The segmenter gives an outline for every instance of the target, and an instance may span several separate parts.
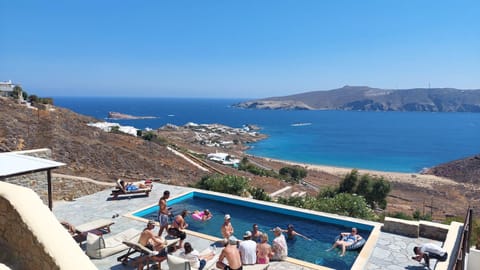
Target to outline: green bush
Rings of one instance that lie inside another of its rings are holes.
[[[279,170],[279,174],[288,182],[299,183],[301,179],[305,178],[307,175],[307,171],[305,168],[298,166],[286,166],[288,167],[284,167]]]
[[[244,157],[241,161],[238,167],[238,170],[246,171],[259,176],[264,176],[276,178],[279,178],[279,176],[275,171],[271,170],[267,170],[259,167],[252,164],[248,161],[248,158]]]
[[[403,212],[395,212],[393,213],[387,213],[387,217],[388,216],[395,218],[407,220],[413,220],[413,217]]]
[[[358,180],[359,177],[358,170],[354,169],[351,172],[346,175],[344,179],[340,182],[339,187],[339,193],[354,193]]]
[[[249,180],[245,177],[233,175],[223,175],[215,174],[211,175],[202,177],[200,181],[194,185],[194,187],[202,189],[208,190],[236,195],[240,196],[244,194],[244,192],[248,190],[249,186]]]
[[[250,194],[251,194],[254,199],[266,201],[271,201],[271,197],[266,193],[264,189],[256,187],[250,187],[248,190]]]
[[[325,197],[317,198],[309,196],[303,197],[299,197],[279,198],[277,202],[297,207],[313,210],[331,213],[347,216],[371,220],[378,220],[378,218],[369,206],[363,197],[354,195],[347,193],[340,193],[332,197]]]

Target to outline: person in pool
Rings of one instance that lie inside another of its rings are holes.
[[[342,232],[340,235],[340,239],[335,242],[332,247],[327,250],[328,251],[340,246],[342,250],[342,252],[340,256],[344,256],[346,251],[346,248],[361,240],[362,238],[358,233],[356,228],[352,228],[352,229],[351,233],[347,232]]]
[[[299,236],[305,239],[306,240],[312,240],[294,230],[294,226],[291,224],[289,224],[286,230],[281,230],[287,234],[287,238],[288,240],[292,240],[295,239],[296,236]]]
[[[252,240],[258,243],[262,242],[261,241],[262,232],[260,231],[259,230],[258,224],[254,223],[256,224],[253,224],[252,229]]]
[[[212,218],[212,216],[211,212],[207,209],[206,209],[202,211],[196,210],[192,213],[192,218],[196,220],[206,221]]]

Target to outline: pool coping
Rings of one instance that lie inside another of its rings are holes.
[[[228,198],[234,200],[239,200],[250,203],[254,203],[302,213],[342,221],[346,221],[346,223],[354,223],[372,227],[369,237],[356,259],[351,269],[363,269],[366,267],[376,245],[379,237],[382,224],[375,222],[323,212],[299,208],[287,205],[242,197],[234,195],[192,188],[194,189],[181,193],[168,199],[167,202],[171,201],[195,192]],[[327,267],[300,260],[295,258],[287,257],[284,261],[317,270],[322,270],[333,269]],[[151,204],[144,207],[122,215],[124,217],[146,223],[147,219],[134,216],[133,213],[139,212],[159,204]],[[216,237],[196,232],[186,229],[185,232],[189,235],[202,238],[212,242],[216,242],[223,239]],[[158,226],[160,224],[156,221],[155,221]]]

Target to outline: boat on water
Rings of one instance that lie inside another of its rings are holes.
[[[313,124],[308,122],[307,122],[305,123],[294,123],[290,125],[292,126],[307,126]]]

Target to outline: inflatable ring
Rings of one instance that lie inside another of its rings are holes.
[[[350,251],[358,250],[362,248],[366,241],[363,237],[361,239],[351,245],[346,247],[346,250],[352,250]],[[336,237],[334,241],[335,242],[339,240],[342,240],[342,236],[340,235]]]
[[[200,212],[192,214],[192,218],[195,220],[200,221],[202,221],[202,219],[204,215],[204,213],[203,212]]]

